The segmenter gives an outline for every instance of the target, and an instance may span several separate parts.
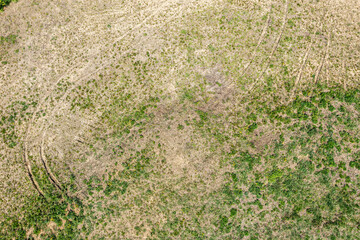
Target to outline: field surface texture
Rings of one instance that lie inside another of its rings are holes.
[[[14,1],[0,0],[0,239],[246,239],[360,239],[360,4],[358,0],[94,0],[22,0]]]

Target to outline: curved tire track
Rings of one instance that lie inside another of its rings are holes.
[[[274,54],[277,49],[284,31],[287,20],[288,14],[288,10],[289,6],[288,0],[286,0],[285,7],[285,13],[282,25],[280,31],[280,33],[277,38],[273,48],[269,56],[265,67],[261,73],[256,79],[255,81],[249,89],[248,92],[249,94],[253,90],[258,82],[263,76],[268,68],[272,60]]]
[[[328,34],[328,36],[327,43],[325,52],[317,69],[316,74],[314,79],[314,83],[317,84],[319,79],[320,73],[322,69],[324,64],[328,57],[330,45],[331,39],[330,31]]]
[[[80,62],[72,67],[58,78],[53,85],[48,94],[44,95],[41,100],[33,114],[26,128],[23,141],[24,147],[23,146],[24,161],[28,174],[32,183],[34,187],[40,195],[44,197],[44,194],[35,178],[31,168],[31,163],[28,158],[28,142],[31,128],[34,123],[37,114],[39,113],[45,102],[54,92],[58,83],[67,76],[68,76],[78,68],[81,64]],[[166,5],[164,0],[161,5],[155,9],[157,10],[145,18],[142,22],[138,24],[133,28],[129,30],[120,37],[116,39],[113,43],[114,44],[120,41],[124,38],[129,34],[143,25],[147,21],[157,13]],[[51,171],[48,167],[46,161],[44,157],[45,155],[43,147],[44,136],[45,134],[44,132],[42,139],[42,144],[40,152],[41,157],[44,165],[46,165],[48,169],[47,172],[50,179],[54,184],[59,185],[58,188],[60,187],[60,182],[55,178],[51,179]],[[89,76],[101,70],[110,64],[104,65],[96,70],[85,75],[79,78],[79,80],[75,84],[81,82],[84,78]],[[62,98],[63,100],[69,92],[69,88]],[[89,56],[90,57],[96,56],[97,53]],[[92,64],[90,62],[87,67]],[[135,16],[136,13],[132,15]]]

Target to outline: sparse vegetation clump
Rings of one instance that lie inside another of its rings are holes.
[[[2,10],[12,2],[16,2],[19,0],[0,0],[0,12]]]
[[[181,1],[144,1],[126,1],[116,3],[112,1],[59,3],[43,1],[36,2],[18,1],[17,9],[37,9],[24,19],[20,12],[9,12],[6,18],[0,14],[1,35],[0,107],[0,239],[357,239],[360,234],[359,224],[360,214],[359,188],[360,180],[360,91],[357,72],[360,38],[356,31],[359,8],[339,2],[336,9],[320,1]]]

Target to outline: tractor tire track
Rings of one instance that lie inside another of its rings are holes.
[[[63,105],[63,104],[70,92],[76,88],[84,79],[86,79],[102,70],[111,65],[111,63],[106,63],[108,64],[103,64],[102,66],[98,67],[98,69],[85,75],[80,77],[73,85],[71,88],[67,89],[67,90],[63,95],[59,101],[53,108],[50,114],[50,117],[53,116],[54,112],[60,109],[56,109],[60,106]],[[152,17],[158,12],[161,10],[159,8],[158,11],[154,13],[149,16],[143,21],[136,26],[130,31],[124,34],[115,41],[116,42],[120,41],[128,35],[135,30],[139,28],[143,25]],[[180,8],[171,18],[170,16],[170,20],[174,18],[182,9],[182,7],[180,7]],[[121,56],[123,56],[130,52],[130,50],[129,50],[122,53]],[[161,24],[165,24],[169,21],[166,21]]]
[[[328,36],[327,43],[326,47],[325,52],[317,69],[314,80],[314,83],[317,84],[319,79],[320,73],[322,69],[324,64],[327,59],[329,54],[329,50],[331,41],[331,35],[329,31]]]
[[[257,51],[263,41],[264,41],[266,33],[269,27],[271,20],[271,13],[272,7],[270,3],[268,11],[267,9],[267,13],[268,17],[267,17],[265,26],[263,28],[257,44],[251,55],[249,63],[245,66],[240,75],[240,78],[244,76],[247,71],[250,67],[254,60],[257,53]],[[225,86],[229,89],[223,94],[223,98],[227,98],[231,92],[231,88],[235,88],[236,86],[235,87],[236,80],[232,80],[228,81],[224,81],[224,86]],[[216,107],[220,104],[221,98],[220,100],[216,100],[215,98],[215,102],[211,103],[210,101],[209,105],[212,105],[213,108],[218,108]]]
[[[309,53],[313,45],[313,41],[309,46],[304,55],[302,60],[301,65],[299,69],[298,73],[294,86],[294,90],[295,92],[296,88],[300,81],[302,77],[302,73],[307,61]]]
[[[44,197],[44,194],[35,178],[31,168],[31,163],[28,158],[28,141],[30,133],[31,128],[35,120],[37,114],[43,106],[44,102],[52,95],[55,90],[58,83],[72,72],[82,64],[80,62],[72,67],[64,74],[63,74],[56,80],[48,94],[44,95],[33,114],[27,126],[24,136],[23,145],[24,143],[23,152],[24,156],[23,156],[26,168],[31,181],[34,187],[40,195]],[[143,24],[150,18],[160,11],[164,5],[165,0],[157,9],[154,13],[150,14],[145,20],[138,24],[133,29],[129,30],[115,41],[114,44],[120,41],[130,33],[141,26]],[[80,78],[77,82],[79,83],[82,79],[95,73],[99,71],[106,66],[102,66],[102,67]],[[45,156],[43,147],[41,151],[42,159]],[[96,54],[93,54],[88,57],[96,56]],[[57,180],[57,184],[61,185]],[[88,66],[92,63],[90,63],[86,66]],[[135,16],[135,14],[132,15]],[[55,177],[54,180],[55,182]]]
[[[256,79],[255,81],[249,89],[248,92],[250,94],[255,87],[258,82],[263,76],[268,68],[272,60],[274,54],[277,49],[283,34],[287,20],[288,14],[289,5],[288,0],[286,0],[285,7],[285,13],[282,25],[280,31],[280,33],[277,38],[273,48],[269,56],[265,67],[261,73]]]
[[[30,179],[34,187],[39,194],[40,196],[45,197],[44,193],[41,189],[39,185],[34,176],[33,171],[32,173],[31,163],[28,158],[27,150],[27,146],[24,141],[23,152],[24,156],[23,156],[25,167],[26,168]]]
[[[240,74],[240,78],[246,73],[255,58],[256,54],[256,53],[259,47],[263,41],[265,37],[265,35],[268,29],[271,19],[271,4],[267,13],[268,15],[266,22],[266,24],[263,29],[256,47],[255,48],[253,52],[249,62],[245,67],[243,70],[241,76]]]
[[[55,187],[61,191],[63,190],[61,186],[61,184],[57,179],[56,177],[52,172],[49,166],[48,167],[48,162],[45,155],[44,150],[44,141],[42,141],[40,147],[40,157],[43,164],[46,172],[50,180]]]
[[[102,70],[111,65],[111,63],[107,63],[102,65],[96,70],[80,77],[72,86],[71,88],[67,89],[61,98],[53,108],[48,116],[51,118],[54,114],[55,111],[60,111],[59,107],[63,104],[69,94],[73,90],[85,79],[86,79]],[[47,165],[47,161],[45,157],[44,148],[45,137],[49,126],[45,127],[44,125],[45,123],[44,121],[40,129],[44,131],[41,140],[41,157],[43,161],[43,164],[47,172],[50,179],[57,188],[61,191],[61,185],[54,175],[52,174],[51,170]],[[163,9],[160,7],[156,11],[149,16],[145,18],[142,22],[136,25],[132,30],[127,32],[117,39],[115,42],[119,42],[120,41],[134,31],[142,26],[150,19],[159,12]],[[163,25],[170,21],[181,13],[185,5],[181,5],[177,11],[169,18],[161,24]],[[127,54],[130,50],[121,53],[122,57]]]

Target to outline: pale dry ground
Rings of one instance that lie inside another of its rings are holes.
[[[96,2],[70,1],[66,2],[46,1],[33,2],[27,1],[22,1],[9,7],[1,16],[1,35],[7,35],[12,32],[18,35],[18,44],[11,49],[6,49],[5,57],[11,63],[2,67],[1,90],[1,105],[6,106],[11,102],[21,99],[24,95],[34,96],[39,103],[37,111],[47,109],[48,116],[40,120],[33,117],[28,126],[24,126],[22,139],[37,147],[41,141],[37,143],[45,133],[50,124],[60,123],[64,124],[68,123],[77,130],[57,135],[59,145],[65,146],[66,142],[72,143],[78,132],[84,131],[85,123],[96,121],[97,115],[70,116],[66,113],[68,106],[64,101],[74,87],[83,84],[91,78],[98,77],[99,72],[103,72],[120,57],[125,55],[131,49],[144,49],[144,51],[153,51],[160,47],[161,42],[156,35],[167,21],[174,21],[195,6],[193,2],[179,3],[175,1],[132,1],[117,3],[110,0],[107,4],[103,1]],[[57,91],[59,82],[69,84],[69,89],[61,92]],[[54,119],[54,115],[59,115],[67,119],[59,121]],[[20,49],[19,55],[11,53],[16,49]],[[60,132],[66,126],[52,129]],[[148,32],[148,37],[139,36],[144,32]],[[49,99],[59,98],[54,102]],[[9,157],[9,153],[3,155]],[[106,27],[111,24],[111,28]],[[19,170],[23,167],[18,166]]]
[[[7,113],[6,106],[26,96],[37,103],[27,122],[15,126],[20,138],[16,147],[11,149],[0,141],[0,219],[6,214],[15,214],[25,197],[36,193],[28,175],[28,170],[24,165],[24,153],[32,165],[42,166],[40,149],[60,182],[66,182],[68,175],[65,165],[75,173],[82,172],[86,176],[101,175],[115,164],[110,149],[118,143],[95,142],[94,136],[105,137],[114,131],[101,118],[102,114],[111,108],[111,99],[118,94],[131,93],[133,106],[144,101],[149,96],[163,95],[168,97],[162,102],[151,128],[146,131],[144,140],[123,142],[125,147],[136,149],[157,133],[163,148],[158,150],[160,155],[165,157],[169,168],[152,183],[140,183],[146,186],[159,182],[168,182],[169,186],[181,193],[181,187],[194,183],[202,179],[207,187],[198,191],[212,191],[221,185],[222,175],[227,169],[218,169],[216,158],[212,156],[205,139],[196,135],[190,127],[180,133],[172,129],[195,113],[182,112],[177,103],[182,87],[196,85],[195,79],[207,79],[205,96],[198,96],[198,102],[210,96],[210,103],[202,107],[218,112],[256,93],[257,87],[265,82],[265,75],[272,75],[279,92],[285,91],[285,83],[282,77],[284,66],[288,66],[289,77],[294,83],[293,94],[304,85],[319,81],[328,83],[339,82],[346,88],[350,86],[359,86],[360,68],[360,4],[356,1],[240,1],[191,0],[93,1],[35,1],[22,0],[11,5],[0,16],[0,36],[18,35],[16,44],[0,48],[0,55],[9,63],[0,67],[0,109]],[[133,225],[145,224],[146,216],[154,214],[153,218],[162,224],[162,217],[157,215],[156,197],[160,197],[160,192],[145,203],[147,209],[154,210],[149,212],[134,208],[107,226],[107,230],[114,229],[126,230],[129,238],[136,236]],[[152,84],[142,86],[130,72],[127,84],[115,78],[131,68],[133,63],[127,57],[128,53],[139,52],[134,61],[148,61],[147,52],[162,62],[155,62],[150,68]],[[188,54],[183,46],[179,46],[180,30],[192,28],[206,39],[202,42],[193,39],[194,57],[199,60],[199,65],[192,65],[186,61]],[[239,25],[236,32],[222,34],[214,19],[220,11],[224,16],[224,21],[231,21],[235,11],[243,12],[242,16],[249,25]],[[82,96],[93,98],[94,106],[90,109],[73,109],[71,104]],[[223,49],[219,55],[212,55],[208,45]],[[229,96],[236,96],[232,103],[222,105],[221,100]],[[138,193],[133,191],[123,203],[130,204]],[[98,149],[97,153],[89,152],[89,144],[93,144]],[[90,93],[80,92],[79,85],[91,89]],[[129,109],[118,110],[120,116]],[[295,22],[296,26],[292,27],[288,20]],[[282,100],[287,101],[288,96],[284,94]],[[196,142],[196,147],[188,146]],[[142,237],[149,236],[146,231]]]
[[[17,127],[17,131],[21,134],[21,143],[11,150],[3,144],[1,148],[1,201],[2,217],[15,214],[25,196],[35,193],[23,163],[24,145],[26,145],[32,164],[43,165],[40,161],[40,146],[43,146],[50,158],[59,160],[50,162],[51,169],[60,175],[58,179],[62,180],[63,167],[62,163],[67,161],[66,157],[70,155],[72,159],[76,159],[76,152],[80,151],[79,156],[83,155],[82,148],[87,149],[76,141],[79,137],[87,139],[89,126],[97,123],[98,117],[102,110],[90,113],[86,112],[79,113],[69,112],[69,103],[68,98],[74,88],[83,84],[91,79],[98,79],[99,72],[103,74],[123,57],[134,49],[144,54],[148,51],[158,56],[157,50],[163,47],[162,35],[166,34],[167,24],[171,22],[176,25],[186,13],[208,5],[206,1],[130,1],[90,1],[40,1],[36,2],[26,1],[21,1],[8,7],[1,17],[1,35],[6,36],[11,33],[18,35],[17,45],[10,48],[1,50],[9,64],[1,68],[1,106],[4,107],[17,100],[22,100],[24,95],[30,96],[39,103],[28,123]],[[94,172],[99,175],[103,173],[108,164],[91,156],[81,167],[91,176]],[[167,84],[172,84],[169,79],[159,79],[159,88],[163,88],[167,91]],[[47,113],[45,117],[39,118],[35,114],[40,111]],[[65,89],[59,89],[59,83],[69,86]],[[100,97],[107,101],[106,93],[100,93]],[[112,86],[117,84],[110,81],[103,84]],[[19,54],[13,54],[15,49],[20,49]],[[132,91],[137,91],[134,85]],[[147,32],[147,36],[142,35]]]

